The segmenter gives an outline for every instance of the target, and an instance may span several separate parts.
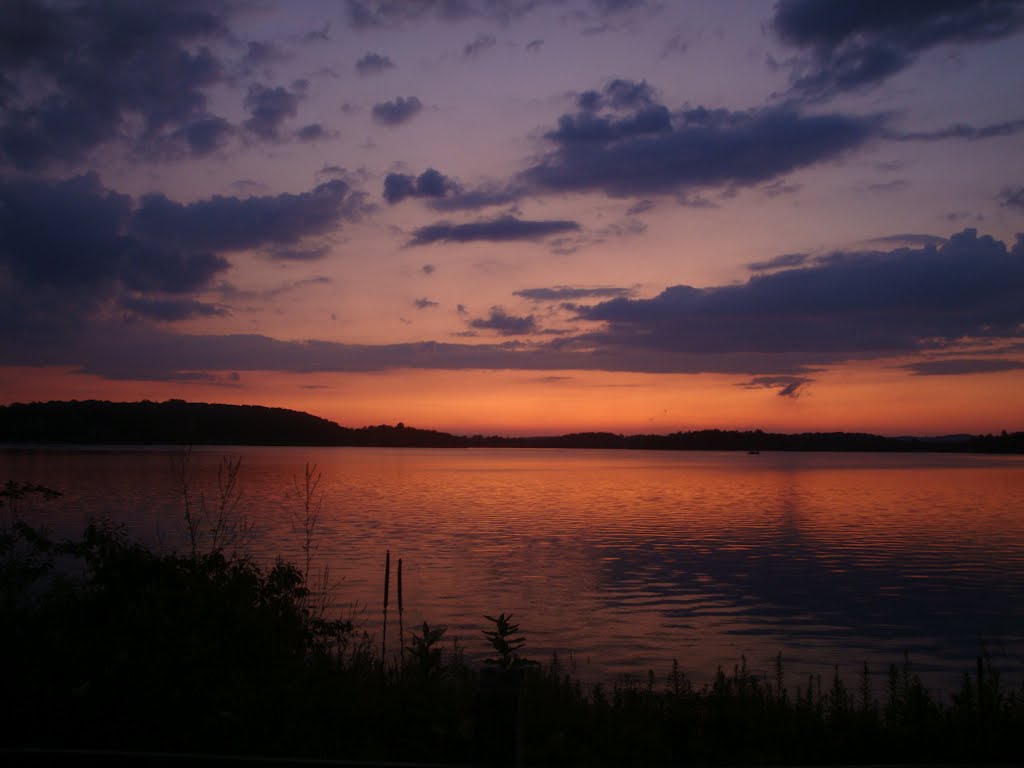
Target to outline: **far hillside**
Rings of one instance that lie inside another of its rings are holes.
[[[605,432],[590,432],[541,437],[461,436],[397,424],[350,428],[304,412],[280,408],[199,403],[182,401],[119,403],[93,400],[0,405],[0,442],[14,444],[147,445],[258,445],[483,448],[487,447],[668,450],[775,451],[950,452],[1024,453],[1024,433],[976,436],[956,435],[937,437],[892,437],[846,432],[788,434],[713,429],[658,435],[624,435]]]

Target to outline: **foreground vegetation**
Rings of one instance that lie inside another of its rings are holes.
[[[522,658],[523,637],[508,615],[482,619],[480,644],[494,652],[486,667],[474,669],[440,626],[401,629],[403,652],[384,658],[375,639],[348,620],[329,618],[322,596],[309,588],[311,570],[279,561],[268,570],[244,555],[192,547],[188,554],[158,553],[127,539],[117,528],[92,524],[79,540],[57,542],[18,519],[17,503],[49,492],[37,486],[9,483],[3,493],[8,518],[0,529],[0,649],[4,686],[0,716],[0,746],[111,749],[501,764],[643,765],[704,763],[1013,762],[1024,752],[1024,688],[1008,691],[986,658],[964,676],[962,689],[947,702],[934,699],[904,661],[879,679],[867,672],[851,689],[838,678],[787,682],[781,656],[770,680],[750,674],[743,661],[730,671],[719,669],[712,684],[695,688],[676,665],[641,682],[585,688],[553,660],[541,666]]]

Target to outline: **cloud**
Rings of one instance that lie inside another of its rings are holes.
[[[212,115],[201,115],[195,119],[183,124],[173,136],[184,140],[191,153],[196,156],[204,156],[223,146],[235,134],[235,128],[225,119]]]
[[[894,192],[902,190],[909,186],[909,182],[903,179],[897,179],[884,182],[873,183],[867,185],[866,190],[873,192]]]
[[[14,8],[8,7],[0,27],[0,69],[10,92],[0,116],[0,156],[4,162],[21,170],[41,169],[55,161],[78,163],[95,147],[118,138],[142,147],[141,155],[151,155],[146,148],[151,142],[168,141],[208,111],[205,90],[223,80],[223,66],[204,44],[227,37],[229,4],[194,0],[172,3],[46,3],[35,0],[20,0]],[[202,140],[191,146],[208,147]]]
[[[285,120],[296,116],[301,93],[293,92],[281,87],[271,88],[258,83],[250,84],[244,103],[251,116],[242,125],[262,140],[275,141],[280,138],[279,131],[282,124]]]
[[[1012,35],[1024,26],[1024,9],[1018,0],[993,0],[986,2],[971,0],[945,0],[941,2],[845,3],[839,8],[830,0],[783,0],[777,2],[770,26],[783,42],[807,52],[794,69],[792,81],[794,90],[807,98],[826,98],[836,93],[874,86],[910,66],[923,51],[942,44],[968,44],[988,41]]]
[[[1002,207],[1024,211],[1024,186],[1019,187],[1006,187],[1001,190],[996,197],[999,203]]]
[[[246,52],[242,60],[243,69],[247,72],[259,67],[263,67],[286,58],[273,42],[269,41],[250,41],[247,46]]]
[[[465,188],[457,184],[455,190],[441,197],[436,197],[430,200],[428,204],[433,209],[444,212],[451,211],[478,210],[484,208],[512,204],[521,199],[526,193],[526,189],[520,185],[495,183],[483,183],[475,188]]]
[[[295,134],[296,138],[304,142],[311,142],[333,137],[334,133],[320,123],[314,123],[301,127]]]
[[[421,272],[426,275],[432,275],[436,270],[436,266],[428,263],[421,266]]]
[[[399,97],[392,101],[379,102],[372,107],[372,117],[379,124],[391,126],[398,125],[408,121],[423,109],[419,99],[415,96],[406,98]]]
[[[142,197],[138,209],[131,218],[130,232],[147,240],[185,249],[240,250],[271,244],[292,244],[307,236],[323,234],[335,230],[344,222],[358,219],[365,210],[364,198],[342,180],[332,180],[316,186],[312,191],[296,194],[284,193],[274,196],[240,198],[220,196],[185,204],[172,201],[159,193]]]
[[[471,58],[475,58],[482,52],[497,45],[497,41],[495,36],[491,34],[479,34],[475,39],[464,47],[463,52],[463,56]]]
[[[783,376],[758,376],[740,385],[746,388],[757,389],[776,389],[778,396],[796,399],[802,395],[813,379],[806,377],[781,375]]]
[[[454,23],[478,19],[504,24],[546,7],[561,9],[565,7],[565,0],[414,0],[346,0],[347,20],[354,29],[393,27],[412,23],[435,22]],[[599,18],[610,17],[639,7],[650,6],[657,8],[658,2],[650,0],[587,0],[575,4],[586,7],[587,11],[575,10],[565,16],[571,20],[577,18],[587,21],[595,15]]]
[[[346,168],[335,164],[324,164],[316,173],[317,180],[326,179],[338,179],[346,181],[352,177]]]
[[[965,338],[1020,338],[1024,333],[1024,238],[1010,251],[999,241],[966,228],[938,247],[902,248],[886,252],[834,253],[810,266],[754,275],[744,284],[702,288],[676,284],[652,299],[617,299],[577,310],[582,319],[606,323],[604,329],[585,338],[594,345],[628,345],[667,355],[724,354],[796,356],[804,366],[833,361],[910,354]]]
[[[330,40],[330,22],[325,22],[321,27],[311,30],[303,35],[303,40],[306,42],[326,42]]]
[[[467,188],[458,181],[431,167],[418,176],[410,174],[392,173],[387,175],[384,182],[383,197],[392,205],[411,198],[425,199],[431,208],[440,211],[478,210],[483,208],[514,203],[526,194],[527,190],[521,185],[486,182],[475,187]]]
[[[809,254],[799,253],[792,253],[788,254],[782,254],[763,261],[751,262],[745,265],[748,270],[758,272],[801,266],[805,264],[810,258]]]
[[[395,204],[409,198],[440,198],[452,192],[458,191],[458,184],[431,167],[417,177],[412,175],[393,173],[387,175],[384,182],[383,197],[389,204]]]
[[[269,254],[272,259],[278,261],[291,261],[295,262],[323,260],[331,251],[330,247],[324,246],[311,248],[275,248],[270,250]]]
[[[929,360],[909,364],[904,367],[915,375],[925,376],[942,375],[965,375],[981,373],[995,373],[1016,370],[1024,370],[1024,361],[1020,360],[993,358],[951,358],[953,359]]]
[[[532,53],[539,53],[545,41],[541,39],[534,39],[527,43],[525,47],[526,51]]]
[[[610,287],[586,288],[567,286],[548,287],[516,290],[513,295],[539,302],[548,301],[566,301],[579,299],[592,298],[626,297],[632,294],[631,290],[626,288]]]
[[[389,69],[395,68],[393,61],[387,56],[372,52],[368,52],[356,62],[355,67],[357,73],[361,76],[379,74]]]
[[[878,116],[849,116],[836,113],[807,115],[787,106],[737,111],[690,108],[673,114],[657,101],[648,84],[617,80],[607,85],[602,92],[588,91],[579,96],[577,113],[562,115],[556,128],[545,135],[553,149],[521,176],[532,188],[549,191],[601,191],[613,196],[691,193],[701,189],[724,186],[739,187],[764,183],[803,167],[838,158],[879,135],[882,125]]]
[[[174,378],[199,372],[265,370],[298,372],[367,371],[397,368],[639,371],[653,373],[713,372],[745,377],[748,386],[772,388],[787,397],[798,396],[819,367],[851,360],[900,360],[909,372],[930,375],[1019,369],[1012,348],[1024,348],[1024,233],[1010,246],[968,228],[938,245],[834,253],[756,273],[743,283],[701,287],[674,284],[652,298],[592,294],[620,289],[564,286],[520,289],[518,297],[538,301],[560,301],[569,297],[607,299],[589,306],[571,305],[576,318],[590,322],[585,331],[545,336],[534,314],[514,315],[495,305],[486,316],[471,317],[464,305],[458,307],[470,334],[490,332],[509,337],[501,343],[442,343],[430,341],[379,345],[354,345],[319,340],[283,341],[257,335],[184,334],[151,325],[222,311],[203,299],[230,264],[214,252],[163,241],[162,235],[132,226],[140,207],[131,197],[104,189],[94,175],[61,182],[0,180],[0,328],[0,365],[64,365],[113,378]],[[952,360],[936,359],[964,349],[965,340],[972,346],[994,343],[998,358],[975,353]],[[195,246],[233,240],[202,235],[184,239]]]
[[[1024,131],[1024,118],[985,125],[979,127],[961,123],[954,124],[941,129],[930,131],[903,132],[891,131],[885,134],[885,138],[896,141],[930,142],[952,139],[961,139],[973,141],[1014,135]]]
[[[419,298],[414,301],[413,304],[417,309],[421,309],[435,308],[439,306],[439,302],[435,301],[429,299],[424,297],[425,298]]]
[[[437,242],[453,242],[462,243],[476,241],[502,242],[524,240],[537,240],[555,234],[580,230],[579,224],[573,221],[557,220],[522,220],[509,215],[494,219],[462,224],[455,224],[445,221],[416,229],[408,244],[414,246],[425,245]]]
[[[932,245],[937,246],[947,241],[945,238],[928,234],[914,233],[903,233],[873,238],[865,241],[866,244],[889,246],[917,246],[919,247]]]
[[[521,316],[508,315],[501,306],[493,306],[487,318],[474,318],[469,324],[471,328],[481,330],[493,330],[502,335],[520,335],[532,333],[537,330],[537,325],[533,315]]]
[[[135,303],[130,308],[141,314],[170,316],[173,304],[181,314],[190,305],[194,314],[203,310],[184,301],[183,295],[207,289],[213,279],[229,269],[228,261],[204,248],[178,248],[159,239],[154,240],[131,233],[131,223],[136,211],[132,197],[104,189],[95,173],[62,181],[39,181],[22,178],[0,179],[0,306],[0,324],[11,324],[9,330],[39,323],[42,328],[69,318],[75,321],[105,309],[111,301]]]
[[[221,316],[227,314],[223,308],[190,299],[172,298],[166,299],[126,296],[121,299],[120,304],[122,308],[144,317],[159,321],[170,322],[179,321],[195,317]]]

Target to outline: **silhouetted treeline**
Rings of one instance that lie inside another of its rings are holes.
[[[222,445],[287,445],[462,448],[475,447],[760,451],[982,452],[987,453],[1024,453],[1024,432],[977,436],[955,435],[935,438],[913,437],[896,438],[847,432],[784,434],[756,431],[703,430],[657,435],[624,435],[605,432],[590,432],[544,437],[461,436],[397,424],[349,428],[303,412],[279,408],[198,403],[173,400],[162,402],[115,403],[103,401],[48,402],[0,406],[0,442],[19,443]]]

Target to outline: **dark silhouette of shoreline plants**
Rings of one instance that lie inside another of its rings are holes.
[[[0,535],[0,651],[4,684],[0,716],[0,748],[87,749],[513,765],[617,765],[890,763],[901,762],[1011,763],[1019,759],[1024,735],[1024,688],[1008,690],[987,656],[965,673],[960,690],[946,702],[930,695],[906,658],[881,676],[866,667],[852,689],[838,674],[789,682],[781,653],[770,676],[752,674],[744,658],[731,670],[719,668],[708,685],[695,686],[674,660],[661,677],[652,671],[645,680],[585,687],[557,657],[541,665],[520,655],[528,634],[506,614],[481,618],[493,662],[479,668],[467,662],[459,642],[448,642],[445,626],[423,622],[398,654],[378,653],[376,639],[349,618],[327,618],[322,599],[312,599],[310,560],[301,567],[280,560],[265,568],[243,553],[189,546],[187,554],[157,552],[129,539],[116,525],[93,523],[79,539],[58,541],[24,521],[26,508],[57,493],[42,486],[10,482],[0,492],[4,515]],[[317,507],[314,469],[306,471],[305,502],[308,558]]]

